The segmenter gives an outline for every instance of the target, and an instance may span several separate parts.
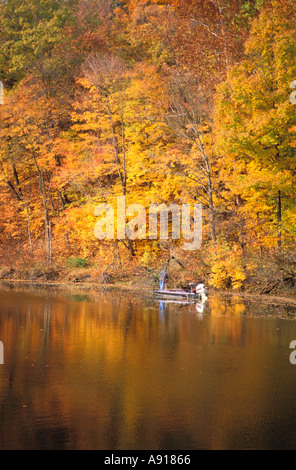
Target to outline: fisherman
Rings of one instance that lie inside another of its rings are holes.
[[[160,290],[164,290],[164,288],[165,284],[168,279],[168,275],[166,269],[165,269],[160,272],[159,277]]]

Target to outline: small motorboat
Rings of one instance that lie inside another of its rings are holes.
[[[168,298],[172,299],[181,298],[186,300],[197,299],[201,301],[205,301],[207,298],[206,290],[203,284],[198,284],[194,289],[192,283],[188,289],[174,289],[154,290],[154,296],[158,298],[164,298],[168,299]]]

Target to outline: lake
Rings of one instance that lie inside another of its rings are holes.
[[[290,362],[290,342],[296,339],[296,306],[228,295],[211,295],[204,306],[197,304],[162,303],[154,300],[150,295],[140,295],[128,290],[106,289],[101,291],[59,290],[49,287],[24,286],[5,283],[0,287],[0,338],[4,351],[4,363],[0,365],[0,450],[58,449],[75,450],[175,450],[296,449],[296,366]]]

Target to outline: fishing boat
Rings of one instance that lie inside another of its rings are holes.
[[[205,301],[207,298],[206,290],[203,284],[198,284],[194,289],[192,285],[190,285],[189,289],[170,289],[158,290],[154,290],[154,295],[156,298],[171,299],[175,299],[196,300]]]
[[[169,296],[163,296],[159,295],[158,297],[157,293],[155,296],[155,300],[160,303],[163,304],[170,304],[187,305],[192,305],[199,301],[198,299],[190,298],[185,298]]]

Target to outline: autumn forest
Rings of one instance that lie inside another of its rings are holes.
[[[296,197],[294,191],[296,180],[296,88],[296,0],[3,0],[0,4],[0,78],[4,87],[4,101],[0,108],[0,278],[5,279],[57,280],[62,281],[153,283],[168,259],[172,259],[170,280],[175,285],[202,280],[215,289],[250,290],[260,293],[292,292],[296,284]],[[128,204],[203,204],[203,242],[200,250],[184,251],[179,240],[98,240],[94,234],[96,206],[102,202],[115,205],[117,196],[125,196]]]

